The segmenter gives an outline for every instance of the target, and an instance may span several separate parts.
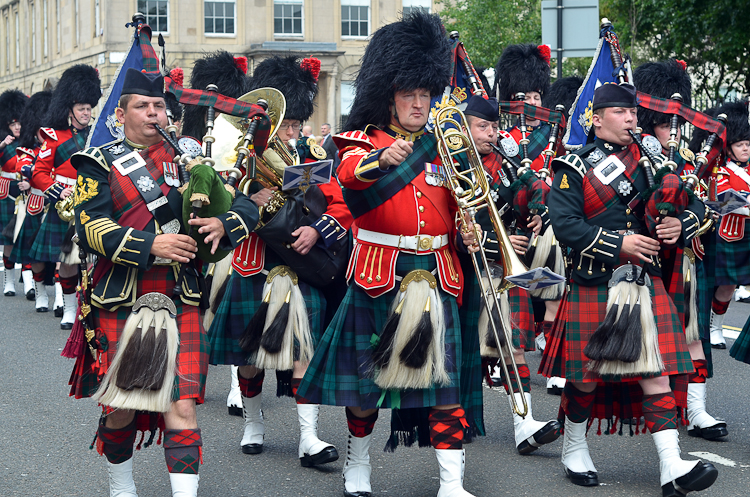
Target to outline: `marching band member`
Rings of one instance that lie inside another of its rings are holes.
[[[567,381],[561,403],[565,416],[564,442],[562,460],[566,474],[574,484],[586,486],[599,485],[598,474],[589,453],[586,435],[589,419],[639,419],[642,414],[659,452],[662,496],[675,497],[710,487],[716,479],[718,471],[711,463],[681,460],[678,438],[678,403],[670,385],[670,376],[691,373],[693,369],[683,330],[673,303],[662,284],[659,251],[662,243],[685,245],[696,232],[693,216],[703,217],[702,203],[694,198],[679,217],[665,217],[655,228],[657,239],[641,234],[645,226],[642,201],[638,201],[639,193],[648,189],[647,175],[638,164],[640,153],[630,134],[637,125],[635,89],[632,85],[604,84],[595,91],[593,102],[593,127],[596,141],[574,153],[554,159],[555,177],[547,203],[555,232],[572,251],[573,270],[565,307],[559,314],[565,326],[555,326],[555,332],[562,331],[561,345],[554,350],[549,344],[545,351],[545,360],[558,359]]]
[[[737,285],[750,284],[750,251],[747,247],[750,237],[750,233],[745,230],[746,220],[750,214],[750,210],[747,206],[723,216],[715,233],[715,281],[716,289],[713,296],[710,325],[710,341],[713,348],[727,349],[722,328],[724,318]],[[727,115],[727,162],[717,170],[716,174],[713,178],[717,194],[732,189],[744,195],[750,192],[750,176],[748,166],[750,159],[750,129],[747,102],[727,102],[717,110],[717,115],[723,113]]]
[[[24,179],[18,184],[28,195],[25,206],[25,213],[9,258],[14,263],[19,263],[23,265],[22,276],[24,287],[24,292],[28,300],[35,300],[34,282],[31,267],[32,260],[29,253],[40,227],[46,200],[42,191],[30,186],[36,157],[44,140],[40,129],[48,108],[52,92],[47,90],[36,93],[30,97],[21,115],[21,131],[16,150],[17,156],[16,171]],[[17,219],[22,217],[22,213],[18,212]]]
[[[19,90],[6,90],[0,96],[0,126],[4,126],[0,131],[0,164],[2,168],[0,180],[0,232],[6,232],[11,236],[3,236],[4,288],[3,292],[5,296],[15,296],[15,265],[9,257],[13,248],[13,232],[15,225],[16,198],[20,194],[16,165],[17,160],[16,151],[21,130],[20,117],[29,98]]]
[[[671,262],[666,265],[672,267],[671,274],[665,274],[666,286],[677,308],[686,333],[688,346],[695,370],[690,376],[688,388],[688,434],[711,440],[725,436],[729,433],[725,422],[718,421],[706,412],[706,382],[710,368],[703,347],[699,325],[699,314],[705,311],[699,298],[699,288],[708,284],[699,250],[695,250],[695,244],[700,245],[700,237],[694,237],[693,246],[683,249],[676,247],[669,249]],[[641,91],[660,98],[668,99],[678,92],[687,106],[691,103],[691,81],[682,62],[672,59],[663,62],[648,62],[638,67],[633,74],[635,86]],[[656,137],[661,145],[663,155],[668,157],[672,116],[651,111],[643,107],[638,107],[638,122],[644,134]],[[693,153],[684,147],[675,156],[678,175],[694,174]],[[696,280],[693,292],[690,279],[685,280],[683,273],[688,277]],[[681,133],[678,126],[676,141],[680,143]]]
[[[299,274],[298,265],[307,265],[319,275],[328,259],[327,252],[340,259],[347,256],[339,248],[346,238],[352,219],[344,202],[338,182],[333,177],[330,183],[311,187],[306,194],[298,190],[284,193],[288,205],[304,200],[310,207],[311,215],[300,218],[286,214],[291,210],[280,210],[273,219],[290,243],[288,248],[271,239],[265,230],[258,228],[232,255],[233,271],[209,331],[211,343],[211,364],[237,364],[245,425],[240,445],[244,454],[258,454],[263,451],[265,431],[261,402],[265,368],[291,372],[291,391],[286,393],[294,395],[322,333],[326,302],[319,279]],[[282,92],[286,100],[284,119],[278,125],[278,139],[289,155],[296,153],[291,141],[299,135],[301,123],[309,119],[313,112],[313,102],[318,90],[315,59],[304,59],[302,63],[293,57],[271,57],[258,64],[253,74],[251,89],[270,87]],[[295,395],[300,429],[299,458],[303,468],[333,462],[339,458],[334,446],[318,439],[317,430],[320,405]],[[270,187],[257,181],[250,185],[251,197],[262,209],[269,209],[278,186]],[[312,140],[309,161],[325,159],[325,152]]]
[[[451,191],[444,187],[434,135],[424,133],[432,97],[441,93],[450,80],[450,44],[439,17],[418,11],[397,22],[381,27],[372,37],[366,49],[356,81],[357,90],[345,132],[333,137],[342,158],[338,173],[346,201],[354,217],[357,232],[347,274],[350,285],[342,303],[317,348],[297,393],[310,401],[346,407],[349,437],[343,473],[345,497],[371,496],[369,447],[379,408],[393,408],[391,449],[401,440],[408,443],[415,423],[428,430],[440,467],[440,496],[470,496],[462,487],[464,412],[460,404],[462,342],[457,301],[464,283],[455,248],[475,245],[473,233],[456,234],[457,207]],[[479,383],[467,387],[480,389]]]
[[[166,128],[167,123],[163,76],[144,73],[131,68],[126,74],[116,117],[123,125],[125,139],[89,149],[74,155],[71,161],[79,174],[75,194],[76,231],[84,250],[99,256],[93,271],[91,299],[93,324],[100,349],[98,361],[100,389],[94,397],[106,407],[98,428],[98,451],[107,457],[111,495],[134,497],[136,493],[133,477],[133,448],[136,436],[136,409],[163,413],[165,458],[170,477],[173,497],[197,496],[202,439],[197,422],[195,405],[203,402],[208,364],[208,338],[200,322],[200,274],[186,270],[181,296],[173,302],[171,297],[181,264],[188,264],[195,258],[198,247],[193,237],[187,236],[182,214],[183,199],[175,186],[172,168],[167,167],[179,152],[163,141],[153,124]],[[229,211],[216,217],[190,219],[189,224],[196,228],[213,250],[233,248],[248,237],[258,218],[257,208],[246,196],[236,193]],[[72,379],[76,392],[84,390],[85,374]],[[149,350],[149,342],[156,352],[157,366],[149,362],[150,356],[137,348]]]
[[[531,453],[541,446],[559,438],[561,426],[557,419],[545,423],[534,420],[531,412],[530,371],[527,365],[524,351],[534,349],[534,324],[531,298],[527,291],[515,286],[502,293],[500,297],[504,301],[500,308],[505,318],[509,319],[513,335],[514,358],[520,376],[519,381],[509,385],[502,374],[503,384],[512,406],[511,395],[516,396],[516,405],[522,405],[519,396],[524,395],[530,410],[525,418],[513,412],[514,430],[517,450],[521,454]],[[506,210],[503,220],[507,227],[513,222],[513,196],[508,175],[502,166],[502,158],[492,149],[492,144],[496,143],[499,117],[497,101],[493,98],[487,99],[476,95],[471,97],[464,112],[467,117],[469,128],[487,174],[491,177],[490,183],[499,209]],[[477,317],[470,324],[466,319],[468,314],[487,313],[481,301],[481,292],[477,293],[479,287],[471,262],[464,263],[465,257],[461,257],[463,270],[466,280],[463,303],[460,310],[463,325],[475,329],[485,321]],[[489,230],[485,232],[483,246],[489,260],[501,263],[502,259],[497,238],[486,210],[481,210],[477,215],[477,222]],[[514,252],[522,256],[526,253],[529,240],[526,236],[510,234]],[[489,337],[495,347],[487,347],[486,330],[480,329],[480,350],[486,350],[494,359],[501,356],[493,336]],[[510,376],[514,374],[513,368],[509,363],[506,368]],[[541,228],[541,220],[535,224],[537,233]],[[523,392],[518,391],[518,384],[522,386]],[[508,315],[502,310],[508,308]]]
[[[75,170],[70,163],[70,156],[84,148],[89,131],[92,108],[96,106],[101,96],[100,79],[95,68],[83,64],[70,67],[62,75],[53,93],[45,121],[46,127],[41,128],[44,139],[35,163],[31,186],[43,192],[50,203],[50,207],[42,223],[29,255],[34,262],[31,267],[34,274],[37,312],[44,312],[48,307],[47,293],[43,285],[45,278],[45,263],[57,263],[61,261],[61,248],[66,241],[66,236],[72,236],[68,222],[61,219],[55,205],[59,201],[63,201],[73,194],[76,178]],[[71,264],[63,263],[59,266],[60,285],[62,290],[63,314],[60,324],[61,329],[71,330],[76,317],[76,287],[78,283],[78,267],[73,260]]]

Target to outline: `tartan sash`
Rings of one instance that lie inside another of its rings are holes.
[[[551,131],[551,127],[548,123],[543,123],[528,135],[529,143],[527,146],[529,158],[533,160],[539,156],[549,143],[549,136]]]
[[[500,112],[518,115],[522,113],[532,120],[538,120],[550,123],[557,123],[561,125],[561,129],[565,127],[565,118],[562,112],[541,107],[526,103],[522,101],[500,101],[499,106]]]
[[[593,173],[593,168],[589,169],[586,174],[586,179],[590,187],[586,188],[584,182],[584,213],[589,220],[603,213],[616,202],[623,200],[617,189],[619,182],[619,178],[623,176],[628,179],[633,189],[637,191],[636,184],[636,180],[640,172],[638,161],[640,157],[636,144],[630,144],[629,146],[611,155],[615,155],[626,167],[625,171],[616,179],[608,185],[604,185]],[[632,198],[639,198],[637,195]]]
[[[380,206],[405,187],[421,173],[424,172],[424,164],[433,161],[437,156],[436,145],[437,141],[434,135],[425,133],[415,140],[413,147],[413,151],[402,164],[394,168],[386,175],[378,179],[370,186],[363,190],[355,190],[347,188],[342,188],[344,199],[352,214],[355,219]]]
[[[717,133],[724,143],[726,143],[726,126],[721,122],[701,112],[696,111],[683,103],[675,100],[658,98],[649,94],[637,91],[637,102],[639,106],[653,111],[671,115],[676,114],[693,124],[693,125],[710,133]]]
[[[70,159],[73,154],[84,149],[86,141],[90,128],[88,127],[83,130],[81,130],[77,133],[73,133],[70,139],[57,146],[55,153],[54,167],[59,167]]]

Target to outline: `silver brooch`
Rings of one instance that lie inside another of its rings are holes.
[[[121,144],[116,144],[109,148],[108,151],[113,155],[118,156],[116,155],[120,155],[125,152],[125,147]]]
[[[605,156],[605,155],[600,149],[596,148],[588,155],[587,160],[593,164],[596,164],[606,157]]]
[[[618,185],[618,190],[621,195],[629,195],[632,190],[632,186],[631,183],[625,180],[621,180]]]
[[[140,190],[144,192],[147,192],[154,188],[154,180],[146,176],[141,176],[137,181],[137,185]]]

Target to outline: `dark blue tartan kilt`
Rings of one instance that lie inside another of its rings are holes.
[[[713,262],[708,260],[708,254],[705,255],[703,261],[696,257],[696,270],[697,286],[696,290],[697,296],[696,302],[698,314],[698,324],[700,337],[702,344],[705,357],[707,362],[708,378],[713,377],[712,349],[710,343],[710,318],[712,302],[715,288],[715,281],[713,267],[708,265]],[[704,249],[713,251],[713,247],[710,248],[704,243]]]
[[[750,364],[750,317],[745,324],[739,336],[730,350],[730,356],[736,359],[736,360]]]
[[[732,242],[728,242],[718,236],[719,228],[717,227],[713,233],[705,235],[714,237],[715,245],[715,282],[716,286],[729,285],[746,285],[750,284],[750,230],[746,230],[743,239]]]
[[[464,286],[462,298],[462,304],[459,308],[459,312],[462,346],[462,354],[460,384],[460,393],[461,405],[464,409],[466,418],[470,425],[472,435],[486,435],[483,414],[483,396],[482,387],[483,375],[479,341],[478,324],[481,308],[481,292],[470,257],[466,254],[458,254],[464,278]]]
[[[59,262],[60,258],[61,247],[65,235],[68,230],[69,223],[61,220],[53,204],[50,204],[46,217],[43,221],[33,244],[29,256],[33,261],[42,262]]]
[[[27,213],[25,217],[10,255],[9,258],[13,263],[28,264],[34,262],[30,255],[31,249],[35,239],[39,231],[43,214],[42,213],[32,216]]]
[[[4,199],[0,200],[0,234],[4,228],[11,220],[14,216],[16,205],[14,200],[9,196]],[[3,240],[4,243],[8,243],[8,241]]]
[[[236,271],[231,274],[224,297],[218,308],[208,332],[210,344],[210,365],[225,364],[242,366],[252,364],[251,355],[239,348],[239,341],[246,327],[260,305],[263,297],[262,292],[267,276],[263,274],[242,278]],[[326,303],[320,291],[300,280],[299,287],[304,298],[310,320],[311,334],[315,344],[319,343],[324,323]],[[283,262],[267,249],[264,269],[269,271]]]
[[[397,286],[389,292],[377,298],[372,298],[355,284],[349,286],[347,293],[333,320],[326,330],[298,390],[298,394],[313,403],[342,406],[357,406],[364,409],[383,407],[404,409],[456,404],[461,402],[459,392],[462,351],[461,330],[456,299],[440,290],[444,308],[446,330],[445,334],[446,368],[450,381],[447,385],[421,389],[383,391],[374,383],[371,339],[381,333],[389,314],[390,307],[399,290]],[[437,267],[434,255],[419,256],[401,253],[397,259],[396,274],[403,277],[411,270],[421,269],[431,271]],[[478,383],[472,388],[482,388]]]

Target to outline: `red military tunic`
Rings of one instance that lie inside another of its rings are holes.
[[[732,189],[746,196],[750,193],[750,170],[747,164],[743,164],[737,163],[729,159],[725,165],[718,168],[715,179],[718,194]],[[746,219],[748,218],[748,213],[747,209],[740,209],[742,210],[727,214],[722,217],[718,232],[718,234],[725,242],[735,242],[743,239],[745,232]]]
[[[441,286],[449,295],[458,296],[463,284],[460,266],[453,242],[456,235],[456,219],[457,207],[451,191],[447,188],[429,185],[426,181],[425,173],[420,173],[411,183],[374,209],[356,218],[357,236],[347,272],[347,280],[353,280],[373,298],[389,292],[396,285],[395,270],[399,252],[415,253],[419,255],[435,254]],[[390,125],[384,131],[370,125],[365,131],[352,131],[336,135],[334,139],[342,158],[337,173],[342,186],[354,190],[364,190],[387,172],[379,168],[378,161],[381,153],[399,138],[413,142],[422,132],[413,134]],[[389,237],[381,237],[384,242],[371,241],[379,238],[377,234],[394,235],[399,241],[407,237],[419,236],[417,250],[386,242]]]
[[[77,175],[76,171],[70,163],[70,157],[76,152],[84,148],[86,139],[84,134],[72,127],[68,129],[56,130],[49,128],[39,128],[45,139],[38,153],[37,160],[35,165],[31,183],[33,187],[42,191],[53,201],[57,201],[63,189],[74,186]],[[71,147],[74,142],[77,147]]]

